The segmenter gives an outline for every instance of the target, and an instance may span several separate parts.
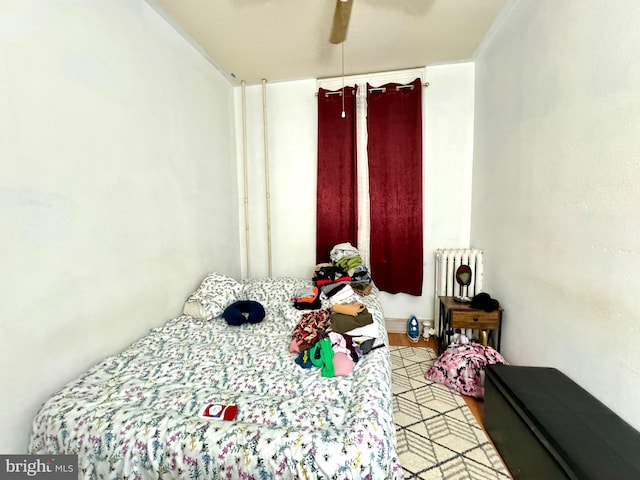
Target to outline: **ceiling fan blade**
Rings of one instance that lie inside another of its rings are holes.
[[[353,0],[336,0],[336,4],[330,38],[330,42],[334,44],[340,44],[346,40],[350,16],[353,3]]]

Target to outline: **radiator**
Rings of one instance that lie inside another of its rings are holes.
[[[435,281],[434,304],[434,324],[437,329],[439,318],[440,305],[438,296],[449,296],[472,297],[482,291],[483,261],[483,255],[482,250],[473,248],[457,248],[455,249],[437,249],[435,252]],[[471,280],[468,286],[460,286],[456,280],[456,272],[461,265],[468,265],[471,270]]]

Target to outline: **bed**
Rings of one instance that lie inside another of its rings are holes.
[[[377,324],[383,346],[363,355],[348,376],[328,378],[322,376],[319,369],[303,369],[294,362],[296,355],[289,352],[290,334],[304,312],[291,306],[293,293],[311,284],[311,280],[288,278],[267,278],[238,282],[215,274],[210,286],[204,282],[185,304],[186,313],[165,323],[120,353],[107,358],[59,390],[45,402],[34,419],[29,448],[31,454],[78,454],[79,478],[131,478],[254,479],[289,478],[381,479],[403,477],[396,450],[391,388],[390,361],[382,310],[375,292],[360,298]],[[219,311],[235,298],[249,299],[264,305],[265,317],[261,322],[230,326],[222,318]],[[202,407],[211,403],[238,406],[235,418],[229,421],[200,418]],[[221,287],[221,278],[229,284]]]

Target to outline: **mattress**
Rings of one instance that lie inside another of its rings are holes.
[[[78,454],[79,478],[191,478],[195,479],[250,478],[401,478],[393,420],[389,348],[377,348],[361,358],[347,377],[325,378],[317,368],[305,369],[295,363],[296,355],[289,352],[292,330],[303,313],[292,306],[291,297],[295,290],[312,282],[302,279],[270,278],[250,281],[251,298],[265,306],[266,316],[261,323],[230,326],[220,317],[207,320],[182,315],[165,323],[120,353],[107,358],[51,396],[34,418],[29,449],[31,454]],[[231,421],[204,419],[198,415],[206,404],[237,405],[236,417]],[[380,338],[387,342],[380,300],[373,294],[361,298],[377,324]]]

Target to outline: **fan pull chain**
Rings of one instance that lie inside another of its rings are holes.
[[[344,103],[345,93],[345,89],[344,68],[344,42],[345,41],[341,42],[341,46],[342,68],[342,109],[341,118],[346,118],[345,108]]]

